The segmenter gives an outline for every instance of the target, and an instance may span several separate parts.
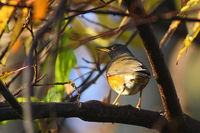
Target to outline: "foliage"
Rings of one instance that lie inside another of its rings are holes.
[[[101,69],[100,64],[108,61],[107,57],[103,55],[99,55],[94,48],[97,46],[107,46],[115,42],[123,42],[125,45],[132,44],[140,49],[143,48],[142,40],[137,33],[136,28],[139,25],[144,25],[147,23],[156,23],[164,20],[169,21],[173,20],[168,30],[161,41],[160,46],[165,42],[168,42],[175,32],[180,23],[186,21],[187,34],[183,43],[183,47],[179,52],[177,59],[178,62],[182,54],[191,44],[197,36],[200,30],[200,14],[199,10],[200,4],[200,0],[191,0],[176,14],[173,12],[167,12],[160,14],[156,11],[163,5],[163,1],[156,0],[152,1],[146,0],[143,3],[148,16],[137,16],[137,20],[133,23],[131,17],[135,16],[125,9],[122,0],[114,1],[113,0],[107,1],[101,0],[97,1],[89,0],[73,0],[65,2],[62,0],[11,0],[10,1],[2,0],[0,11],[0,38],[1,36],[0,46],[2,53],[0,54],[2,75],[0,77],[1,80],[8,89],[16,98],[20,102],[67,102],[69,101],[74,102],[79,100],[79,96],[94,83],[106,69]],[[83,59],[87,64],[92,64],[93,67],[77,66],[77,60],[74,51],[83,45],[87,48],[89,54],[94,61],[90,61]],[[53,122],[55,124],[57,119],[45,119],[35,120],[32,126],[41,131],[50,131]],[[81,83],[76,84],[75,79],[69,80],[70,73],[74,68],[79,75],[77,79],[81,80]],[[89,69],[89,73],[82,72],[81,69]],[[5,121],[0,124],[4,125],[9,121]],[[51,130],[59,130],[57,126]],[[25,94],[25,90],[28,90],[29,94]],[[56,114],[53,114],[52,118],[56,117]],[[12,84],[17,84],[13,88]],[[44,129],[43,124],[47,125]],[[60,4],[62,1],[64,4]]]

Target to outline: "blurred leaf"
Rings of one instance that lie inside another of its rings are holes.
[[[4,120],[6,121],[2,121],[1,120],[0,125],[7,124],[9,120]]]
[[[170,25],[168,30],[165,34],[163,38],[162,38],[160,42],[160,46],[161,48],[163,44],[166,39],[167,39],[166,44],[168,43],[171,38],[173,34],[176,30],[181,21],[179,20],[175,21],[172,21],[171,25]]]
[[[4,65],[5,65],[7,58],[10,53],[10,50],[17,40],[22,31],[23,25],[28,14],[28,8],[23,8],[21,11],[21,15],[19,15],[19,16],[16,23],[15,24],[13,31],[13,34],[11,36],[11,41],[10,41],[8,49],[1,62],[3,66]]]
[[[70,84],[65,84],[64,87],[66,91],[67,95],[71,95],[71,94],[74,89],[74,87]],[[72,83],[73,83],[73,81],[69,81]]]
[[[69,47],[69,35],[70,31],[68,28],[68,31],[63,34],[61,38],[60,44],[60,48],[68,48],[66,49],[61,49],[61,50],[58,54],[56,61],[55,68],[55,82],[64,82],[68,81],[68,79],[71,69],[75,66],[76,62],[76,58],[72,49],[67,47],[68,45]],[[65,90],[64,91],[64,86],[58,85],[56,87],[55,85],[55,90],[59,92],[60,93],[56,95],[61,95],[60,98],[60,100],[64,98]]]
[[[182,16],[189,13],[189,12],[193,10],[193,7],[197,5],[199,2],[199,0],[191,0],[189,1],[188,1],[186,5],[182,8],[178,16]]]
[[[0,78],[5,85],[5,83],[6,81],[9,76],[15,72],[12,71],[6,71],[1,74],[4,74],[0,76]]]
[[[35,97],[31,97],[30,101],[31,99],[31,102],[44,102]],[[17,97],[18,102],[26,102],[26,101],[25,97]]]
[[[118,6],[121,6],[122,2],[122,0],[118,0]]]
[[[21,44],[22,44],[22,40],[19,38],[14,44],[11,50],[11,53],[16,54],[14,53],[20,52],[18,51]]]
[[[176,64],[177,64],[183,52],[189,47],[192,42],[196,37],[198,34],[200,30],[200,22],[186,22],[186,26],[187,26],[188,33],[184,41],[184,45],[180,51],[178,55]],[[184,7],[183,11],[188,12],[189,12],[187,16],[189,18],[193,18],[200,19],[200,8],[199,10],[200,5],[200,1],[192,0],[187,3],[186,7]]]
[[[60,91],[58,91],[53,87],[49,89],[47,93],[46,97],[45,97],[42,99],[46,102],[61,102],[61,100],[63,96],[62,96]]]
[[[48,6],[49,0],[35,0],[35,2],[33,4],[33,19],[35,23],[38,23],[45,18],[48,8]]]
[[[4,5],[4,6],[0,8],[0,17],[1,15],[0,19],[0,23],[1,21],[0,26],[0,36],[1,36],[5,28],[5,27],[10,19],[11,16],[15,9],[15,7],[14,6],[10,6]],[[8,4],[12,5],[16,5],[21,1],[12,0],[8,2]]]
[[[122,28],[121,27],[129,22],[131,18],[126,16],[122,19],[122,20],[118,29]],[[126,11],[127,15],[129,12],[127,9]]]
[[[6,24],[5,29],[6,32],[9,33],[9,29],[8,24]]]
[[[68,81],[68,79],[71,69],[75,66],[76,62],[76,58],[73,51],[69,46],[69,35],[71,31],[69,27],[70,26],[66,27],[64,32],[60,39],[59,48],[58,54],[57,57],[55,64],[55,82],[64,82]],[[65,90],[63,85],[57,85],[53,88],[49,89],[47,96],[47,100],[51,102],[61,102],[61,101],[65,96]],[[67,22],[66,20],[65,23]]]
[[[195,18],[197,18],[198,14],[196,11],[196,13],[192,13],[196,10],[197,11],[199,7],[200,6],[199,3],[200,1],[198,0],[190,0],[181,10],[177,16],[185,18],[183,17],[186,17],[186,15],[189,17],[196,16]],[[162,39],[160,43],[160,46],[161,48],[163,44],[167,37],[169,37],[167,41],[168,42],[171,37],[176,30],[181,21],[180,20],[177,20],[173,21],[168,30]],[[196,31],[192,28],[193,29],[188,29],[188,32],[192,32],[191,31],[195,33],[196,35]],[[199,26],[199,22],[186,22],[189,23],[198,23]],[[191,35],[191,36],[195,37],[192,35]],[[184,46],[186,44],[185,42]],[[186,40],[188,39],[184,39]],[[187,42],[189,41],[185,41]],[[191,13],[191,16],[190,15]],[[197,31],[197,28],[196,29]]]
[[[184,45],[181,49],[178,55],[176,64],[178,64],[178,62],[183,52],[190,46],[191,42],[195,39],[199,32],[200,30],[200,26],[192,36],[189,34],[188,33],[184,41]]]
[[[200,22],[186,22],[187,29],[189,34],[192,36],[194,36],[192,35],[197,33],[195,32],[199,29],[200,25]],[[191,8],[192,11],[186,16],[189,18],[191,18],[200,19],[200,11],[199,6],[200,8],[200,2],[199,2]]]

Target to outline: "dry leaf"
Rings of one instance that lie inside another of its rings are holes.
[[[9,76],[15,72],[12,71],[6,71],[1,74],[4,74],[0,76],[0,78],[5,85],[5,83],[6,81]]]

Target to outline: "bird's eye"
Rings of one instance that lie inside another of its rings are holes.
[[[118,47],[115,46],[111,47],[111,50],[116,50],[117,48]]]

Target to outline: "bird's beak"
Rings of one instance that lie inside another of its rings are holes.
[[[107,53],[110,52],[110,51],[111,50],[106,47],[97,47],[94,49],[105,52]]]

